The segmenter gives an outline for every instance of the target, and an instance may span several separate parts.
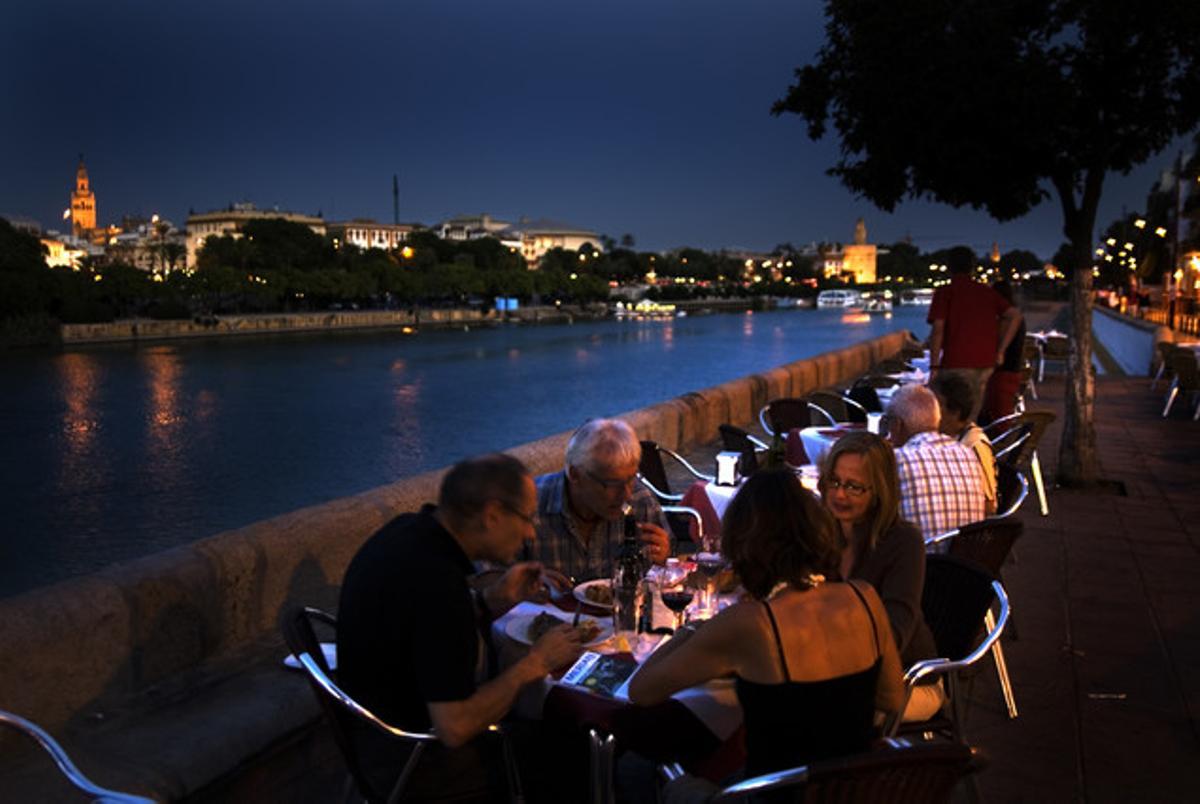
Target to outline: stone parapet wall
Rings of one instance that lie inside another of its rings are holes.
[[[150,711],[168,699],[183,697],[203,667],[247,667],[266,645],[277,651],[280,619],[290,606],[302,603],[334,608],[343,571],[361,543],[391,518],[435,498],[443,469],[411,477],[361,494],[286,514],[82,577],[0,601],[0,707],[29,718],[51,730],[88,728],[110,712]],[[898,332],[623,414],[640,435],[679,451],[713,441],[720,423],[749,425],[770,398],[801,395],[821,387],[848,382],[881,360],[898,353],[909,334]],[[508,450],[537,474],[560,469],[569,433],[564,432]],[[155,769],[154,777],[190,778],[182,769]],[[237,713],[213,712],[227,729],[237,722]],[[270,724],[256,724],[256,731],[271,736]]]
[[[1152,373],[1156,355],[1156,344],[1160,341],[1172,341],[1175,335],[1169,328],[1147,321],[1124,315],[1114,310],[1098,306],[1093,308],[1093,335],[1104,347],[1127,375],[1138,376]]]
[[[148,341],[245,335],[368,329],[401,328],[405,326],[442,325],[499,320],[496,311],[481,312],[471,309],[450,308],[446,309],[345,311],[220,316],[184,320],[125,319],[105,323],[60,325],[60,341],[66,345],[134,341]]]

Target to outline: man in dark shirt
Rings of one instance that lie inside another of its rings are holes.
[[[414,732],[434,731],[440,742],[427,748],[406,788],[405,800],[501,801],[507,793],[496,739],[482,733],[508,713],[521,687],[574,660],[582,652],[577,631],[565,625],[542,636],[522,660],[488,681],[486,640],[491,621],[520,601],[545,598],[541,564],[530,562],[514,564],[494,583],[479,592],[470,586],[474,560],[510,563],[525,541],[534,537],[537,501],[532,478],[520,462],[506,455],[491,455],[458,463],[444,478],[437,505],[395,518],[367,541],[349,565],[342,588],[338,616],[339,682],[348,694],[389,724]],[[368,773],[381,789],[389,790],[409,751],[365,731],[356,741]]]
[[[1019,312],[1012,304],[993,289],[974,280],[970,274],[975,255],[967,247],[957,247],[948,251],[947,264],[951,275],[950,284],[936,289],[927,319],[931,326],[930,343],[930,370],[958,373],[965,378],[974,390],[976,401],[968,420],[975,421],[978,417],[988,379],[995,367],[1003,362],[1005,350],[1014,338],[1021,319]]]

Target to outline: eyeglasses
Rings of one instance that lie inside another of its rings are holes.
[[[499,500],[501,506],[516,516],[522,519],[532,527],[536,528],[540,521],[536,511],[532,514],[526,514],[514,505],[504,500]]]
[[[588,470],[584,470],[585,474],[595,482],[602,486],[607,491],[628,490],[633,488],[637,480],[636,474],[626,479],[621,479],[603,478]]]
[[[848,496],[855,497],[861,497],[870,491],[870,487],[858,483],[853,481],[845,481],[835,478],[830,478],[825,481],[826,486],[830,491],[844,490]]]

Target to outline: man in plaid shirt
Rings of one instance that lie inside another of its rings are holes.
[[[984,518],[986,497],[981,465],[974,452],[952,437],[939,432],[940,410],[936,396],[926,386],[910,385],[897,390],[890,402],[886,418],[889,436],[896,450],[902,518],[917,524],[926,540],[958,527]]]
[[[566,451],[565,470],[536,478],[538,503],[535,544],[527,544],[523,558],[541,562],[545,568],[557,571],[577,581],[610,577],[624,536],[624,505],[629,504],[639,526],[641,542],[647,557],[656,564],[664,564],[671,551],[666,519],[656,499],[637,479],[641,453],[640,443],[632,428],[620,419],[593,419],[581,426],[572,437]]]

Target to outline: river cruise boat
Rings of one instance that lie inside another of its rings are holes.
[[[823,290],[818,294],[816,305],[818,309],[860,307],[862,303],[862,296],[860,292],[855,290],[838,290]]]
[[[893,296],[890,290],[877,292],[863,295],[863,308],[866,313],[891,313],[893,310]]]
[[[916,288],[904,290],[900,294],[900,304],[903,306],[929,306],[932,302],[934,290],[930,288]]]

